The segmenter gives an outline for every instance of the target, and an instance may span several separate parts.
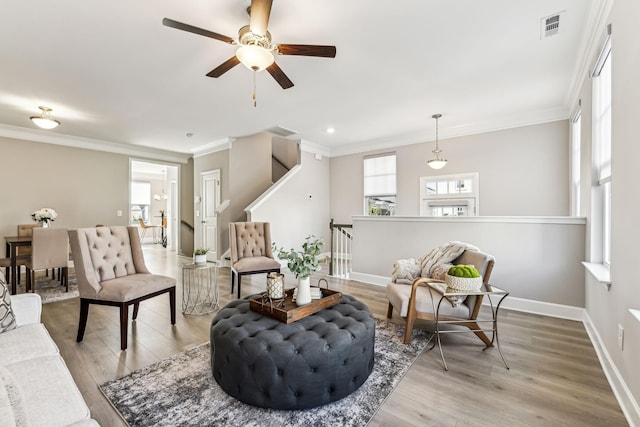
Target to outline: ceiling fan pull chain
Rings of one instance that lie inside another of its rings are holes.
[[[252,98],[253,96],[253,101],[254,107],[257,107],[257,103],[256,88],[256,71],[253,71],[253,93]]]

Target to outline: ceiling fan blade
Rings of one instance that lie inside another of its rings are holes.
[[[253,34],[264,36],[266,35],[269,18],[272,5],[272,0],[252,0],[250,8],[250,29]]]
[[[283,89],[287,89],[295,85],[290,80],[278,65],[274,62],[268,67],[266,69],[269,73],[278,83]]]
[[[313,45],[291,44],[278,44],[277,49],[278,53],[282,55],[295,55],[306,56],[323,57],[334,58],[336,55],[336,46],[320,45]]]
[[[231,69],[240,63],[239,59],[235,55],[229,59],[208,73],[207,74],[208,77],[218,78],[223,74]]]
[[[163,18],[162,22],[164,26],[170,27],[181,30],[208,37],[232,44],[234,43],[234,40],[230,37],[200,28],[196,27],[167,18]]]

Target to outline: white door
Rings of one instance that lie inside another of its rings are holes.
[[[209,249],[210,251],[207,255],[208,259],[214,260],[218,258],[217,249],[217,220],[216,209],[220,202],[220,170],[215,170],[202,173],[202,179],[201,186],[202,194],[201,207],[202,211],[201,213],[202,247]]]

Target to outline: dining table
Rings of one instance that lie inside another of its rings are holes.
[[[32,246],[32,236],[5,236],[6,250],[6,254],[8,254],[10,258],[11,293],[15,295],[17,291],[17,280],[18,268],[16,260],[17,258],[17,247],[22,246]]]

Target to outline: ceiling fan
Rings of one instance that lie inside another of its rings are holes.
[[[256,72],[266,69],[284,90],[294,86],[293,83],[276,63],[274,55],[292,55],[335,58],[337,47],[326,45],[280,44],[272,43],[271,35],[267,30],[268,23],[273,0],[252,0],[248,11],[250,15],[250,24],[240,28],[237,40],[230,37],[167,18],[163,19],[162,23],[166,26],[219,40],[230,44],[239,46],[235,55],[208,73],[207,76],[217,78],[225,73],[240,63],[244,64],[248,68]]]

